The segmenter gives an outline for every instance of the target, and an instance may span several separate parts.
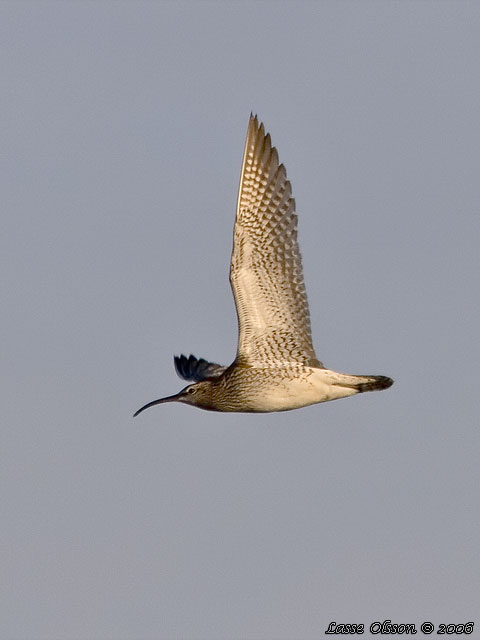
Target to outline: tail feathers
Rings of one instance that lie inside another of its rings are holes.
[[[360,393],[365,392],[373,391],[382,390],[389,388],[393,383],[392,379],[386,376],[365,376],[361,382],[357,383],[356,387]]]
[[[381,390],[389,388],[393,384],[393,380],[386,376],[363,376],[341,375],[339,380],[333,383],[336,385],[354,389],[360,393]]]

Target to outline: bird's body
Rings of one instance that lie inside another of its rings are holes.
[[[228,367],[183,356],[174,358],[177,372],[182,378],[195,381],[176,395],[154,401],[141,408],[135,415],[151,406],[165,402],[178,401],[205,409],[226,412],[262,412],[283,411],[349,396],[360,392],[378,390],[391,386],[392,380],[384,376],[359,376],[339,373],[325,368],[317,358],[312,343],[309,312],[302,271],[301,257],[297,240],[297,215],[284,165],[279,164],[277,152],[256,116],[251,116],[246,139],[238,198],[230,276],[238,316],[239,336],[236,360]]]

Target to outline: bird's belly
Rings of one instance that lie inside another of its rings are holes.
[[[291,410],[356,394],[358,390],[335,385],[335,373],[324,369],[314,369],[307,375],[292,379],[285,379],[281,381],[265,385],[263,389],[259,389],[250,399],[250,411],[266,412]]]

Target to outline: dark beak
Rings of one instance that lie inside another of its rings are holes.
[[[138,416],[141,412],[155,405],[156,405],[169,402],[174,402],[178,400],[181,394],[177,394],[170,396],[149,402],[134,413],[133,417],[134,417]]]

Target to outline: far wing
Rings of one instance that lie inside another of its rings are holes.
[[[297,217],[294,201],[284,165],[279,163],[277,150],[271,145],[270,135],[265,133],[264,127],[253,114],[250,118],[245,147],[238,197],[230,278],[238,315],[239,333],[237,363],[255,367],[270,366],[292,362],[319,367],[323,366],[316,357],[312,342],[309,311],[303,277],[301,257],[297,240]]]
[[[178,376],[186,380],[197,382],[218,377],[225,371],[227,367],[209,362],[202,358],[198,359],[191,354],[188,358],[183,354],[180,356],[174,356],[174,362],[176,371]]]

